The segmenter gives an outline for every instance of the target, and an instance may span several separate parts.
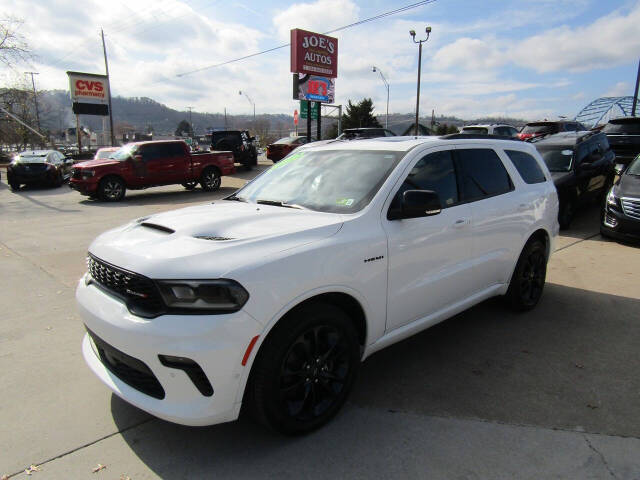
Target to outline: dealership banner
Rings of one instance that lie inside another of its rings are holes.
[[[315,102],[328,103],[333,103],[335,96],[335,79],[313,75],[293,74],[293,98],[296,100],[307,100]]]
[[[101,115],[108,115],[109,91],[109,86],[108,77],[104,75],[68,71],[70,95],[73,105],[73,112],[76,114]]]
[[[338,77],[338,40],[337,38],[324,35],[299,29],[291,29],[291,72],[333,78]]]

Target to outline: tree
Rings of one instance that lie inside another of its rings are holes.
[[[24,22],[20,19],[11,17],[0,18],[0,63],[12,69],[16,63],[28,60],[31,56],[30,48],[20,33],[17,33]]]
[[[184,119],[179,122],[179,123],[176,129],[175,134],[177,136],[182,136],[186,135],[189,136],[193,136],[193,131],[191,126],[188,121]]]
[[[342,129],[354,128],[377,127],[381,127],[381,125],[373,115],[374,106],[371,98],[364,98],[359,103],[353,104],[350,99],[346,107],[346,111],[343,115],[342,122]]]

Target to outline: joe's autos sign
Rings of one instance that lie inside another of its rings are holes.
[[[73,112],[77,114],[104,115],[108,115],[108,88],[109,90],[108,78],[104,75],[68,71],[70,93],[73,104]]]
[[[338,42],[337,38],[324,35],[299,29],[293,29],[291,32],[291,72],[333,78],[337,77],[338,67]]]

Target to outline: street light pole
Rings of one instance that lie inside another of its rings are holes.
[[[239,91],[239,95],[244,95],[252,106],[253,106],[253,124],[254,134],[255,136],[256,120],[255,115],[256,117],[255,108],[255,104],[252,100],[246,93],[247,92]]]
[[[426,42],[429,38],[431,31],[431,27],[427,26],[425,30],[427,35],[425,39],[416,41],[415,37],[416,33],[413,29],[409,32],[414,42],[415,43],[419,44],[418,76],[417,85],[416,115],[415,120],[415,135],[418,136],[419,128],[419,106],[420,96],[421,74],[421,65],[422,47],[422,43]]]
[[[640,62],[639,60],[638,66],[638,70],[635,88],[634,93],[633,103],[631,116],[635,116],[636,112],[636,109],[638,101],[638,93],[640,85]]]
[[[41,127],[40,123],[39,112],[37,97],[37,93],[35,85],[34,76],[40,74],[37,72],[23,72],[26,74],[31,76],[33,90],[34,96],[35,109],[37,126],[38,127],[38,131],[41,131]]]
[[[389,103],[389,84],[383,74],[382,71],[375,66],[373,66],[372,69],[373,72],[378,72],[387,90],[387,96],[386,111],[385,128],[388,128]]]

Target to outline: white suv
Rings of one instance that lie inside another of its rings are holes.
[[[85,360],[98,377],[121,398],[161,418],[187,425],[206,425],[237,419],[242,405],[261,422],[285,434],[307,432],[325,423],[341,408],[353,384],[360,362],[375,352],[446,319],[490,297],[504,294],[512,306],[523,311],[534,307],[542,295],[547,262],[557,234],[558,199],[549,172],[533,145],[517,141],[452,137],[398,137],[352,142],[340,141],[294,152],[225,200],[146,217],[100,235],[89,248],[88,272],[79,283],[76,296],[87,333],[82,344]]]
[[[502,124],[479,124],[477,125],[469,125],[462,127],[462,128],[460,133],[464,134],[487,135],[497,135],[516,139],[519,131],[517,128],[510,125]]]

